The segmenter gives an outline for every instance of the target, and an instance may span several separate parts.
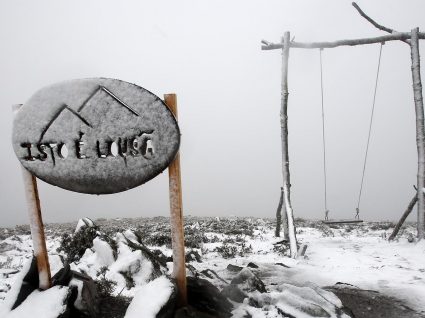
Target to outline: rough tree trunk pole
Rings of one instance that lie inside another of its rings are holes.
[[[287,217],[285,205],[283,203],[283,195],[284,197],[283,191],[283,187],[281,187],[281,193],[279,202],[278,207],[276,213],[276,228],[275,235],[276,237],[280,237],[281,227],[282,224],[283,226],[283,232],[284,236],[283,236],[285,240],[289,241],[288,230],[288,219]]]
[[[279,201],[276,213],[276,226],[275,235],[276,237],[280,237],[280,233],[282,218],[282,214],[283,198],[283,189],[281,186],[281,192]]]
[[[282,150],[282,168],[283,182],[284,204],[288,221],[288,232],[290,244],[291,257],[296,259],[297,253],[297,246],[293,213],[290,197],[290,176],[289,165],[288,142],[288,118],[287,114],[288,102],[288,65],[290,42],[290,32],[285,32],[282,41],[282,65],[281,110],[280,116],[281,126]]]
[[[401,227],[405,221],[406,219],[410,214],[413,209],[413,208],[418,200],[418,197],[416,193],[415,195],[411,200],[406,210],[403,214],[399,221],[395,227],[393,231],[388,240],[390,241],[394,239],[397,235]]]
[[[412,77],[414,97],[416,118],[416,135],[418,158],[417,183],[418,212],[417,223],[417,231],[418,239],[420,240],[424,238],[425,224],[425,198],[423,194],[423,189],[425,186],[425,141],[424,118],[424,114],[422,90],[422,86],[420,72],[419,37],[418,39],[419,28],[416,28],[411,31],[411,41]]]
[[[352,46],[372,44],[387,42],[392,41],[405,41],[411,39],[411,32],[404,33],[400,32],[393,34],[380,36],[372,38],[353,39],[341,40],[330,42],[313,42],[307,43],[294,41],[290,43],[291,48],[310,49],[325,48],[334,48],[342,46]],[[262,50],[269,50],[282,49],[283,47],[282,43],[271,43],[262,39]],[[419,33],[418,38],[421,39],[425,39],[425,33]]]
[[[168,168],[169,174],[170,209],[171,234],[172,236],[173,262],[173,276],[176,281],[178,292],[177,301],[177,305],[179,308],[187,305],[187,284],[186,277],[185,256],[184,235],[182,198],[181,175],[179,154],[178,152],[175,158]],[[165,94],[164,99],[165,103],[177,119],[177,99],[176,94]]]
[[[36,177],[22,166],[21,167],[22,176],[28,212],[30,229],[32,238],[34,255],[36,259],[39,277],[39,289],[45,290],[51,287],[51,274],[46,244],[43,221],[42,220],[41,210]],[[12,106],[13,113],[16,113],[22,105],[18,104]]]
[[[282,207],[282,211],[281,213],[282,217],[283,231],[284,236],[282,237],[287,241],[289,241],[288,219],[285,205],[283,203]],[[283,187],[282,189],[282,195],[283,193]]]

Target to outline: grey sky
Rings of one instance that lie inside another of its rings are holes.
[[[12,104],[23,103],[39,88],[62,80],[90,77],[112,77],[135,83],[160,96],[172,92],[178,93],[179,120],[183,136],[181,150],[184,208],[185,214],[206,215],[274,216],[282,180],[279,112],[280,104],[280,51],[260,51],[260,40],[278,41],[286,29],[299,41],[314,41],[375,36],[383,34],[361,18],[348,1],[91,1],[15,1],[0,1],[0,129],[4,140],[0,170],[1,226],[26,223],[27,216],[19,164],[11,147]],[[414,193],[412,185],[416,183],[416,165],[415,122],[410,67],[410,50],[404,43],[395,42],[384,45],[369,159],[360,214],[366,219],[398,219]],[[328,200],[332,218],[353,217],[359,189],[379,49],[379,45],[323,50],[328,168]],[[292,49],[290,54],[289,85],[289,122],[292,195],[295,216],[320,219],[323,215],[323,190],[319,56],[319,50]],[[168,173],[164,173],[147,184],[124,193],[99,197],[73,193],[39,182],[44,221],[51,222],[74,220],[83,216],[94,218],[168,215]],[[417,26],[425,30],[424,1],[379,1],[358,1],[363,10],[386,26],[402,31],[408,31]]]

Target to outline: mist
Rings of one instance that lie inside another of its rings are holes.
[[[44,1],[4,1],[0,3],[0,101],[1,107],[0,126],[3,145],[0,173],[1,227],[28,223],[20,165],[11,147],[12,115],[11,105],[24,103],[39,89],[52,83],[75,78],[102,77],[116,78],[142,86],[160,97],[167,93],[177,93],[180,129],[182,133],[180,152],[182,173],[184,214],[198,216],[251,216],[274,217],[282,185],[280,123],[280,83],[281,51],[261,51],[261,39],[278,43],[286,30],[298,41],[307,42],[370,37],[384,34],[359,16],[349,1],[163,1],[89,1],[56,2]],[[374,121],[359,216],[366,220],[395,220],[400,217],[414,193],[412,185],[416,183],[417,158],[414,108],[410,66],[410,49],[406,44],[396,41],[384,45],[376,101]],[[349,218],[354,216],[361,179],[380,44],[354,47],[326,49],[322,52],[328,176],[328,206],[332,218]],[[293,49],[289,54],[289,148],[292,200],[295,217],[318,219],[324,217],[324,196],[319,50]],[[119,194],[96,196],[70,192],[39,181],[39,189],[44,222],[72,221],[81,217],[112,218],[169,215],[168,176],[165,172],[144,185]],[[425,2],[411,0],[408,7],[401,1],[358,1],[359,6],[380,23],[400,31],[410,31],[413,27],[425,28],[423,17]],[[415,220],[417,213],[412,213],[409,220]]]

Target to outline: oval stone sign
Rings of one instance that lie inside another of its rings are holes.
[[[22,165],[37,177],[49,183],[71,191],[93,194],[107,194],[119,192],[136,187],[150,180],[167,168],[177,153],[180,142],[180,132],[175,117],[160,98],[143,88],[120,80],[103,78],[92,78],[67,81],[44,88],[35,93],[19,110],[14,121],[12,139],[14,150]]]

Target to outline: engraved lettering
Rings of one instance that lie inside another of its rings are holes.
[[[150,137],[148,137],[144,139],[142,144],[141,147],[141,155],[147,159],[151,159],[152,158],[154,154],[154,150],[153,143]]]
[[[39,144],[38,143],[37,148],[40,153],[37,157],[37,159],[43,161],[47,160],[48,156],[46,149],[49,147],[45,144]]]
[[[50,143],[46,145],[50,148],[50,150],[51,154],[53,163],[54,166],[55,164],[55,158],[54,151],[53,149],[58,145],[55,143]]]
[[[98,141],[97,139],[96,144],[97,154],[99,158],[106,158],[108,155],[101,152],[100,145],[99,139]]]
[[[127,139],[125,137],[124,139],[120,138],[118,140],[118,154],[122,157],[127,157],[128,149]]]
[[[114,141],[113,141],[109,143],[109,148],[108,146],[109,152],[112,155],[110,156],[116,157],[118,154],[118,147],[116,142]]]
[[[133,157],[137,157],[140,156],[139,147],[139,142],[137,138],[136,137],[132,137],[134,138],[131,138],[129,143],[130,145],[130,152]]]
[[[84,154],[80,153],[82,152],[82,148],[85,144],[82,140],[84,133],[80,132],[79,135],[80,133],[79,141],[78,139],[75,143],[76,151],[76,155],[78,159],[81,159],[90,158]]]
[[[31,143],[22,143],[21,146],[22,147],[27,149],[27,154],[24,158],[24,160],[29,161],[34,161],[37,159],[33,156],[32,155],[31,151],[32,145]]]
[[[59,144],[57,152],[60,158],[62,159],[66,159],[68,155],[68,150],[65,143],[60,143],[62,144]]]

